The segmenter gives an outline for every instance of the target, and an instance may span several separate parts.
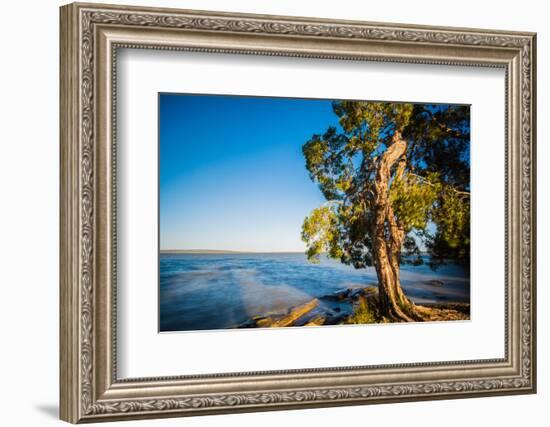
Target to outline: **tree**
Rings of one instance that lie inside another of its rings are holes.
[[[306,243],[308,260],[318,262],[320,254],[324,253],[356,268],[375,267],[378,280],[378,309],[382,316],[395,321],[412,321],[425,319],[429,310],[412,303],[403,292],[400,282],[400,267],[405,261],[417,264],[423,262],[419,248],[423,245],[430,255],[430,265],[433,269],[449,259],[455,259],[469,269],[470,166],[469,155],[470,127],[468,106],[373,102],[341,101],[333,103],[333,110],[339,119],[339,129],[330,126],[323,135],[314,135],[302,147],[307,169],[312,180],[317,183],[327,201],[303,221],[302,238]]]

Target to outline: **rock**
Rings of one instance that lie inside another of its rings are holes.
[[[237,326],[239,328],[256,328],[257,326],[257,321],[253,319],[249,319]]]
[[[368,298],[375,297],[378,292],[378,288],[376,284],[372,284],[363,288],[352,288],[342,289],[327,295],[321,296],[298,306],[292,308],[285,314],[282,313],[269,315],[255,315],[238,327],[242,328],[263,327],[308,326],[343,324],[352,311],[354,306],[360,298]],[[323,304],[319,305],[322,299]]]
[[[331,294],[325,295],[320,298],[323,299],[336,301],[340,301],[344,300],[349,297],[351,289],[345,289],[343,290],[337,291]]]
[[[296,307],[290,310],[289,314],[275,321],[268,326],[272,327],[281,327],[290,326],[298,319],[315,308],[319,305],[319,300],[316,298],[306,303]]]
[[[336,325],[345,323],[346,318],[347,320],[348,315],[346,314],[330,314],[326,317],[324,325]]]
[[[369,286],[364,288],[349,288],[337,291],[327,295],[321,296],[320,299],[332,301],[345,302],[350,302],[363,295],[369,295],[377,292],[377,288],[373,286]]]
[[[351,289],[349,293],[349,297],[353,299],[363,294],[364,293],[364,289],[360,288],[355,288],[357,289]]]
[[[304,326],[320,326],[324,324],[326,319],[323,316],[319,315],[315,317],[308,322],[303,325]]]
[[[444,284],[444,282],[440,280],[430,280],[425,283],[432,286],[443,286]]]
[[[271,327],[274,321],[272,318],[268,318],[264,317],[256,320],[256,326],[259,327]]]

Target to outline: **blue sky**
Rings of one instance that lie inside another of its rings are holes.
[[[301,149],[302,145],[315,133],[323,133],[329,125],[338,125],[329,100],[303,100],[299,99],[163,94],[159,96],[160,144],[160,249],[216,249],[246,251],[305,251],[305,246],[300,238],[301,224],[310,211],[323,203],[324,199],[316,184],[309,179]]]

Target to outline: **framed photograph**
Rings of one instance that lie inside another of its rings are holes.
[[[529,33],[87,4],[73,4],[61,7],[61,275],[60,352],[61,418],[72,423],[221,413],[529,393],[536,391],[536,331],[535,34]]]

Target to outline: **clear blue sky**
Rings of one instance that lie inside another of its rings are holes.
[[[160,249],[219,249],[245,251],[305,251],[305,246],[300,238],[301,224],[310,211],[323,203],[324,199],[316,184],[311,181],[306,170],[301,148],[313,133],[323,133],[329,125],[338,126],[330,101],[275,98],[163,94],[159,95],[160,148]]]

